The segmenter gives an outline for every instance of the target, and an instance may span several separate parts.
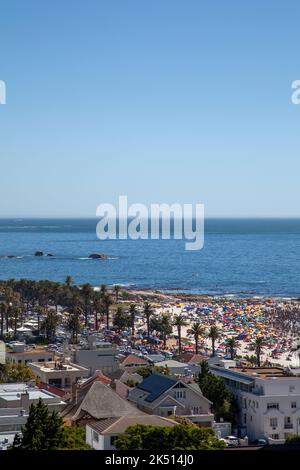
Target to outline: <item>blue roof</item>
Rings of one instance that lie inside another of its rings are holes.
[[[177,383],[178,380],[167,377],[163,375],[153,373],[142,381],[137,387],[139,389],[150,393],[144,401],[152,402],[158,398],[159,396]]]

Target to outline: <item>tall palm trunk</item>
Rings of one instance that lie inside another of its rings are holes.
[[[195,338],[195,351],[197,355],[198,353],[198,344],[199,340],[197,335]]]
[[[180,355],[181,352],[181,348],[182,350],[181,345],[181,327],[178,326],[178,349]]]
[[[1,337],[3,337],[4,325],[4,312],[1,312],[1,334],[0,332]]]
[[[215,340],[216,339],[212,338],[212,355],[214,358],[215,354]]]
[[[97,332],[98,328],[98,310],[96,307],[95,312],[95,329]]]

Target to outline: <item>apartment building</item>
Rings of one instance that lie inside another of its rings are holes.
[[[240,411],[239,416],[239,430],[241,437],[247,436],[251,442],[257,439],[267,439],[271,444],[282,443],[291,435],[300,434],[300,377],[292,376],[279,367],[246,368],[236,367],[224,367],[224,365],[210,365],[210,371],[217,376],[222,378],[235,395],[237,399]]]

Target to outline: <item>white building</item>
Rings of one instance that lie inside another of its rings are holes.
[[[31,404],[37,404],[40,398],[46,404],[50,412],[53,411],[60,411],[65,406],[65,402],[58,396],[48,391],[40,389],[34,385],[35,384],[30,382],[28,383],[6,383],[0,384],[0,409],[23,409],[28,412]]]
[[[95,450],[116,450],[115,443],[116,439],[126,431],[128,427],[140,424],[141,425],[155,426],[172,427],[178,423],[169,419],[153,415],[141,414],[142,415],[130,416],[126,416],[97,420],[89,422],[86,426],[86,442]]]
[[[222,366],[212,365],[209,370],[217,376],[222,378],[237,398],[240,411],[240,416],[239,429],[242,437],[247,436],[251,442],[257,439],[266,439],[271,443],[282,443],[291,435],[300,434],[300,377],[292,376],[287,375],[282,368],[243,368],[235,367],[229,368]]]
[[[89,376],[89,370],[81,366],[68,362],[50,361],[52,362],[28,363],[28,365],[37,376],[40,380],[46,384],[65,390],[71,390],[72,386],[76,382],[81,379]]]

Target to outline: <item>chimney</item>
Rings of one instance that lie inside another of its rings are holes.
[[[30,402],[29,398],[29,394],[26,390],[26,392],[21,394],[21,398],[20,403],[21,408],[25,410],[27,413],[29,410],[29,406]]]

